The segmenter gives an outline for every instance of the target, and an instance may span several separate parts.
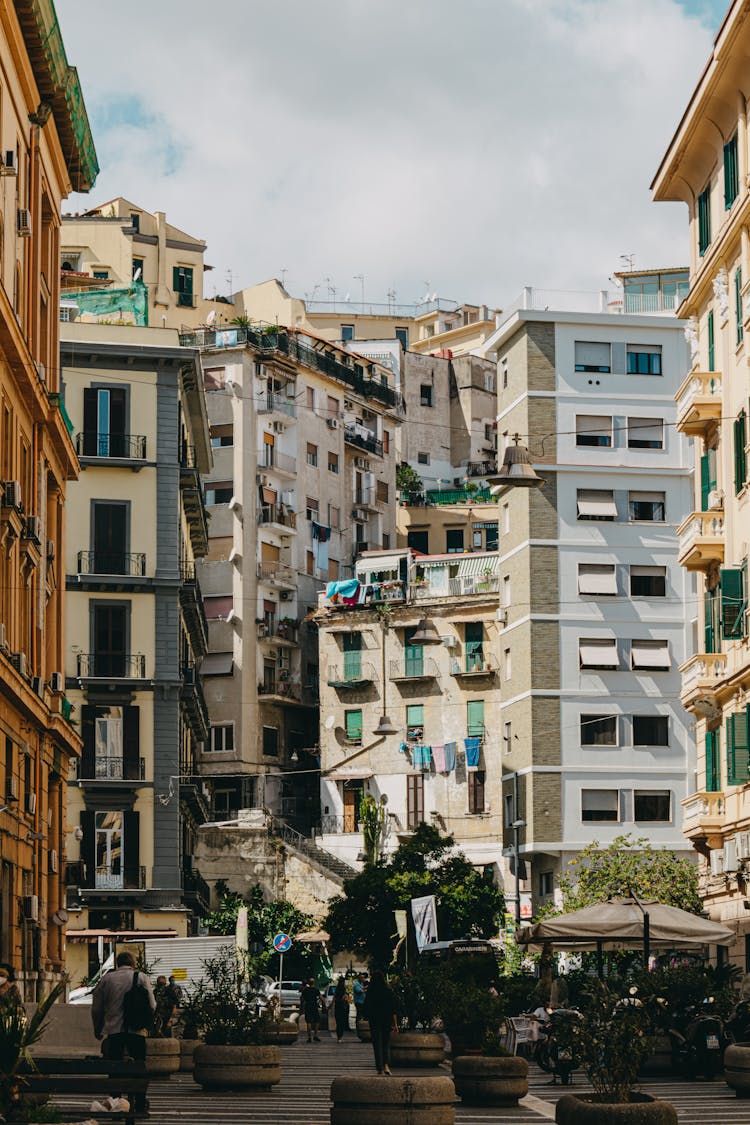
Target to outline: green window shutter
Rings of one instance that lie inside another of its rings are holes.
[[[469,737],[483,736],[485,728],[484,725],[484,700],[467,701],[467,733]]]
[[[417,705],[408,705],[406,709],[407,727],[416,726],[424,727],[424,705],[419,704]]]
[[[721,651],[720,639],[721,635],[719,615],[720,601],[718,589],[705,592],[704,599],[705,653],[715,653]]]
[[[701,456],[701,511],[707,511],[709,494],[716,486],[715,475],[713,468],[711,454],[708,453]]]
[[[706,773],[706,792],[717,792],[721,790],[720,751],[720,731],[707,731],[705,741]]]
[[[352,740],[361,739],[362,735],[362,710],[349,710],[345,712],[345,728],[347,738]]]
[[[733,423],[734,482],[736,494],[740,492],[746,483],[746,456],[745,452],[746,438],[746,417],[743,410]]]
[[[702,256],[710,245],[711,239],[710,191],[710,184],[698,197],[698,238],[699,252]]]
[[[715,372],[715,337],[714,314],[712,309],[708,315],[707,325],[708,347],[708,366],[711,373]]]
[[[346,680],[361,678],[361,665],[362,635],[359,633],[344,634],[343,648],[344,652],[344,675]]]
[[[748,717],[747,710],[743,712],[737,712],[729,715],[726,720],[727,740],[727,785],[741,785],[750,780],[750,772],[748,768],[750,763],[750,757],[748,747]]]
[[[180,267],[173,267],[173,291],[177,293],[182,291],[181,284],[181,271]]]
[[[741,268],[737,268],[734,275],[735,293],[736,336],[736,341],[738,345],[742,342],[744,333],[743,320],[742,295],[742,275]]]
[[[724,193],[725,209],[730,209],[738,194],[739,183],[738,172],[737,143],[737,134],[723,147],[724,169]]]
[[[746,606],[744,584],[744,570],[740,568],[727,568],[720,570],[721,610],[722,637],[727,638],[742,638],[744,631],[744,612]]]

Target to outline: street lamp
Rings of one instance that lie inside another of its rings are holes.
[[[386,637],[389,625],[390,606],[382,608],[378,614],[381,626],[382,682],[382,711],[376,727],[372,733],[382,737],[398,733],[399,728],[397,728],[386,712],[386,693],[387,689],[386,670]]]
[[[525,820],[517,818],[510,824],[514,834],[513,852],[514,860],[515,896],[515,918],[516,926],[520,926],[521,918],[520,889],[520,870],[519,839],[521,830],[525,828],[527,823]]]
[[[520,435],[516,433],[513,437],[513,444],[506,447],[502,465],[497,475],[491,475],[487,478],[494,482],[491,490],[494,495],[510,487],[533,488],[543,487],[545,482],[535,471],[532,465],[527,447],[520,444]]]

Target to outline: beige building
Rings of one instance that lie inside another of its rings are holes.
[[[147,310],[145,319],[141,316],[135,322],[142,325],[178,329],[204,324],[210,315],[218,321],[230,321],[235,314],[232,302],[204,298],[205,273],[212,268],[204,263],[206,244],[169,223],[164,212],[151,213],[121,196],[80,214],[63,216],[60,260],[67,304],[78,305],[77,316],[83,321],[98,321],[97,310],[104,304],[102,296],[112,290],[119,292],[132,290],[134,281],[143,283],[147,290]],[[108,319],[129,321],[126,301],[113,310]]]
[[[470,862],[490,868],[499,880],[502,866],[500,671],[498,664],[498,552],[421,556],[406,548],[387,552],[366,552],[357,559],[354,586],[321,597],[317,616],[320,656],[321,819],[316,839],[320,846],[355,866],[361,859],[363,839],[360,823],[360,802],[367,794],[386,805],[387,820],[380,847],[385,853],[396,848],[401,838],[424,820],[454,835]],[[426,617],[437,643],[421,644],[417,628]],[[376,729],[383,714],[391,719],[397,733],[379,735]]]
[[[201,667],[211,720],[211,733],[200,762],[202,774],[214,780],[214,819],[235,819],[240,809],[263,805],[308,832],[317,808],[317,632],[308,619],[325,584],[353,576],[355,556],[368,548],[395,547],[396,432],[402,419],[391,371],[378,364],[296,329],[237,328],[201,330],[181,336],[183,343],[201,349],[215,466],[204,482],[211,541],[200,574],[209,629],[209,652]]]
[[[208,816],[209,800],[197,768],[198,749],[209,737],[208,714],[197,669],[207,648],[207,629],[195,564],[209,546],[199,475],[212,467],[208,423],[198,354],[179,345],[177,332],[100,324],[65,324],[61,348],[65,401],[82,470],[66,505],[67,549],[61,564],[65,578],[67,620],[65,668],[66,688],[83,744],[80,759],[68,782],[68,970],[75,984],[98,967],[97,942],[102,937],[108,953],[115,932],[189,934],[210,905],[208,889],[193,865],[198,826]]]
[[[697,771],[684,804],[684,831],[700,857],[703,897],[711,916],[737,930],[737,940],[730,952],[732,961],[746,972],[750,967],[750,915],[748,911],[748,864],[750,860],[750,762],[748,710],[750,671],[748,600],[748,506],[750,499],[747,350],[750,271],[750,193],[748,186],[748,101],[750,86],[745,59],[750,43],[747,2],[734,1],[719,31],[712,52],[652,185],[656,200],[682,200],[688,207],[691,258],[689,292],[679,311],[688,321],[692,353],[677,398],[677,428],[694,440],[695,472],[692,511],[679,529],[681,564],[691,573],[696,593],[690,612],[694,627],[693,656],[683,665],[683,699],[695,722],[698,751]]]

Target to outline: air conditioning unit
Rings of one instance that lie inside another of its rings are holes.
[[[724,870],[724,851],[722,850],[715,849],[710,851],[710,867],[711,875],[716,876],[722,875]]]
[[[3,497],[3,506],[17,509],[21,509],[21,490],[19,481],[7,481],[2,483]]]
[[[444,646],[449,649],[455,649],[458,645],[458,638],[454,635],[447,635],[441,638],[441,639]]]
[[[65,687],[65,679],[63,673],[57,671],[51,673],[49,685],[52,693],[56,694],[60,694],[64,693]]]
[[[337,430],[339,427],[339,420],[334,417],[327,419],[326,423],[329,429],[333,430]]]
[[[7,632],[5,624],[0,623],[0,650],[7,652],[8,648],[9,648],[7,640]]]
[[[32,689],[40,698],[44,698],[44,679],[40,676],[34,676],[31,681]]]
[[[39,916],[39,901],[37,895],[28,895],[23,897],[22,904],[22,911],[24,920],[38,922]]]
[[[284,423],[278,421],[274,421],[272,427],[274,432],[278,434],[283,434],[286,428]]]
[[[49,853],[49,871],[52,873],[57,873],[59,868],[58,853],[55,849],[51,849]]]
[[[719,510],[723,509],[724,503],[724,495],[723,490],[715,489],[708,492],[707,505],[709,510]]]
[[[29,209],[18,209],[17,210],[17,234],[21,237],[30,237],[32,232],[31,227],[31,217]]]
[[[17,176],[17,153],[13,150],[5,150],[4,159],[0,167],[0,176]]]
[[[35,515],[25,516],[22,532],[22,538],[28,540],[40,543],[42,530],[41,518]]]
[[[283,590],[279,592],[279,597],[280,601],[287,601],[292,600],[293,594],[291,591]]]
[[[737,852],[737,857],[739,861],[750,859],[750,833],[746,832],[738,833],[736,838]]]
[[[19,674],[25,677],[27,674],[27,663],[26,654],[22,652],[11,653],[10,659],[12,664]]]
[[[358,508],[354,508],[352,511],[352,518],[358,521],[367,522],[368,518],[368,513],[364,509]]]
[[[508,612],[506,608],[501,608],[496,611],[496,619],[499,624],[504,627],[507,626],[508,620]]]
[[[10,800],[17,801],[19,797],[19,781],[18,777],[12,775],[6,779],[5,799]]]
[[[359,456],[355,456],[354,461],[355,467],[363,470],[370,471],[370,463],[368,459],[364,457]]]
[[[723,868],[725,873],[735,873],[738,869],[737,842],[735,838],[725,840],[723,852]]]
[[[37,795],[32,792],[27,794],[26,799],[26,812],[31,815],[36,814],[37,802]]]

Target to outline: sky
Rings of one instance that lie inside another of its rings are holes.
[[[71,196],[63,209],[77,213],[120,194],[149,211],[163,210],[172,224],[207,242],[207,297],[280,276],[293,295],[360,299],[363,275],[366,300],[416,302],[429,291],[449,299],[503,307],[527,284],[548,289],[599,290],[628,254],[642,268],[687,264],[687,213],[683,204],[653,204],[648,187],[702,69],[729,0],[438,0],[224,0],[215,8],[196,0],[131,0],[126,10],[106,0],[56,0],[68,60],[78,68],[102,171],[91,194]]]

